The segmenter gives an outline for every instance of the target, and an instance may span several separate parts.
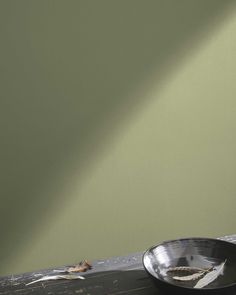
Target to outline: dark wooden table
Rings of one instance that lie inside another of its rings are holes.
[[[4,277],[0,277],[0,295],[8,295],[12,294],[25,295],[47,295],[70,295],[74,294],[81,295],[97,295],[101,294],[106,295],[123,295],[127,294],[144,295],[161,294],[160,290],[158,290],[148,276],[143,268],[141,259],[142,257],[142,252],[122,257],[116,257],[104,260],[100,260],[92,262],[93,268],[85,273],[81,274],[85,277],[85,280],[61,280],[40,282],[27,286],[26,284],[43,276],[44,275],[48,275],[53,273],[52,269],[17,275],[13,275]],[[236,243],[236,235],[221,237],[221,239]],[[58,269],[62,269],[65,267],[57,268]]]

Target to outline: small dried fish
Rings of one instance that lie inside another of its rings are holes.
[[[191,275],[185,276],[173,276],[174,281],[175,280],[182,281],[191,281],[196,280],[202,277],[205,273],[205,271],[200,271],[202,272],[198,272]]]
[[[179,267],[174,267],[168,268],[167,272],[188,272],[192,273],[205,271],[205,269],[200,268],[196,267],[184,266],[177,266]]]
[[[224,267],[226,262],[226,259],[224,262],[219,265],[214,267],[212,271],[208,272],[202,279],[200,279],[194,287],[195,288],[202,288],[208,285],[212,282],[218,278],[218,276],[223,274]]]
[[[80,276],[76,274],[69,274],[65,275],[51,275],[43,276],[42,278],[38,279],[26,284],[26,286],[29,285],[39,282],[43,281],[54,280],[67,279],[65,280],[81,279],[86,279],[82,276]]]
[[[73,266],[67,267],[63,269],[57,269],[53,270],[53,272],[60,273],[69,273],[86,272],[88,270],[92,269],[92,265],[86,260],[82,261],[78,264]]]
[[[168,273],[172,273],[172,277],[174,280],[183,281],[191,281],[196,280],[202,277],[205,273],[210,271],[211,269],[212,268],[206,269],[197,267],[183,266],[179,266],[177,267],[173,267],[168,269],[167,271]],[[179,275],[180,273],[181,275],[181,276]]]
[[[77,265],[70,267],[69,267],[67,271],[70,272],[85,272],[93,267],[92,266],[87,260],[85,260],[81,262]]]

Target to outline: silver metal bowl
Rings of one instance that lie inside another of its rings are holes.
[[[170,294],[225,294],[236,295],[236,245],[232,243],[216,239],[202,238],[185,238],[176,240],[166,241],[160,244],[153,246],[146,251],[143,256],[143,264],[145,269],[154,281],[158,287]],[[209,270],[223,263],[226,260],[223,271],[213,282],[202,288],[195,288],[196,283],[199,279],[183,281],[174,279],[169,270],[177,267],[198,268]],[[169,291],[173,291],[173,293],[169,293]]]

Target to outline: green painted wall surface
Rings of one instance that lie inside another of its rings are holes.
[[[140,251],[162,240],[186,236],[215,236],[236,233],[235,209],[236,139],[236,2],[215,0],[180,0],[72,1],[25,1],[1,0],[0,5],[0,35],[1,39],[0,62],[0,133],[1,137],[0,170],[0,222],[1,226],[0,275],[44,268],[77,262],[85,258],[89,260]]]

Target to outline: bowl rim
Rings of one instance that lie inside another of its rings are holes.
[[[236,244],[233,243],[228,241],[217,238],[199,237],[182,237],[184,238],[166,240],[150,247],[146,250],[144,252],[142,256],[142,263],[144,268],[149,275],[154,279],[173,287],[189,290],[200,291],[213,291],[226,289],[234,287],[236,287],[236,280],[235,282],[224,286],[204,289],[205,288],[195,288],[182,286],[166,281],[161,278],[156,277],[151,274],[147,268],[144,261],[145,258],[148,253],[155,248],[162,246],[166,244],[179,241],[190,240],[203,240],[214,241],[218,243],[224,244],[228,246],[232,246],[236,248]]]

